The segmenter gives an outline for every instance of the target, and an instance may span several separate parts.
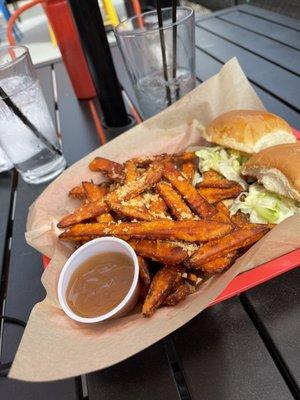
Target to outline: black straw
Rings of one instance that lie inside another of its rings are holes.
[[[51,151],[58,154],[58,155],[62,156],[62,151],[54,145],[48,141],[48,139],[39,132],[35,125],[31,123],[28,119],[11,99],[6,93],[2,87],[0,87],[0,97],[11,111],[23,122],[25,126],[27,126],[38,139]]]
[[[177,0],[172,0],[172,26],[173,24],[172,31],[172,41],[173,47],[172,56],[172,62],[173,66],[172,71],[172,76],[173,80],[176,80],[177,72],[177,23],[176,25],[177,19]],[[176,88],[176,100],[180,99],[179,98],[179,90],[180,90],[179,86],[177,87]]]
[[[163,24],[162,12],[160,2],[160,0],[157,0],[156,3],[157,7],[157,11],[159,30],[161,47],[162,55],[163,69],[164,79],[167,84],[166,87],[166,94],[168,106],[172,104],[171,95],[168,79],[167,65],[166,54],[166,49],[164,37]]]
[[[107,38],[102,16],[99,7],[98,0],[68,0],[79,35],[84,53],[86,58],[93,82],[95,86],[100,103],[106,125],[109,127],[121,127],[129,125],[129,121],[116,72],[114,66],[109,44]]]

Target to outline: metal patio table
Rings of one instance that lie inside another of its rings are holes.
[[[296,269],[231,299],[207,309],[184,326],[166,338],[127,360],[110,368],[84,376],[56,382],[35,384],[0,378],[0,399],[5,400],[23,400],[128,399],[241,400],[245,399],[287,400],[300,398],[299,332],[300,328],[300,269]],[[284,117],[294,127],[300,129],[299,111],[300,105],[300,21],[247,5],[241,5],[207,15],[196,22],[196,70],[199,83],[216,73],[225,62],[236,56],[251,83],[268,110]],[[15,171],[0,174],[0,269],[2,286],[1,297],[5,314],[26,321],[34,304],[44,298],[45,292],[40,281],[42,270],[41,255],[25,243],[24,234],[28,207],[47,185],[31,186],[23,182]],[[69,165],[101,145],[86,101],[77,102],[63,63],[58,60],[50,64],[39,66],[37,70],[49,108],[62,136],[65,155]],[[1,326],[1,362],[5,363],[13,359],[23,332],[23,327],[4,322]],[[121,83],[134,102],[134,95],[117,48],[113,46],[112,50]],[[107,133],[107,140],[111,140],[111,135]],[[93,104],[99,109],[96,99]]]

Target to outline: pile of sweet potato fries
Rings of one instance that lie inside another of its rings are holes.
[[[196,155],[190,151],[182,154],[156,156],[132,159],[122,164],[107,159],[96,157],[88,167],[93,171],[100,171],[107,179],[100,184],[84,181],[69,192],[70,197],[80,199],[83,204],[73,212],[62,219],[57,226],[65,231],[60,235],[60,239],[73,242],[78,246],[97,237],[108,236],[115,236],[126,240],[138,254],[143,301],[142,314],[148,318],[161,306],[173,306],[195,291],[199,281],[229,268],[237,257],[268,232],[269,226],[250,223],[245,215],[240,213],[230,217],[229,211],[222,201],[226,199],[235,198],[244,190],[237,182],[229,181],[214,171],[204,172],[201,183],[194,187],[192,183],[197,166]]]

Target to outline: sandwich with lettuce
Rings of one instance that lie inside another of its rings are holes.
[[[244,110],[235,110],[230,112],[223,114],[211,122],[202,133],[203,136],[209,144],[200,148],[196,153],[198,158],[199,170],[194,182],[197,186],[202,179],[203,174],[207,171],[215,171],[227,179],[238,183],[243,189],[239,196],[228,203],[231,215],[241,212],[248,215],[250,223],[266,223],[277,224],[296,213],[300,212],[300,144],[296,140],[288,123],[276,115],[262,111]]]

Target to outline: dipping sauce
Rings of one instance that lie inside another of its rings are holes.
[[[132,260],[126,255],[119,253],[103,253],[92,257],[81,264],[71,277],[66,293],[66,301],[71,310],[79,316],[90,318],[100,316],[109,312],[117,306],[126,296],[129,291],[133,281],[134,275],[134,266]]]

